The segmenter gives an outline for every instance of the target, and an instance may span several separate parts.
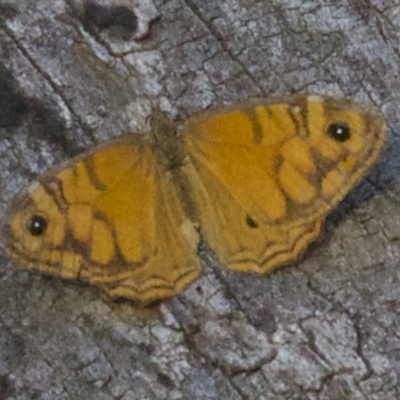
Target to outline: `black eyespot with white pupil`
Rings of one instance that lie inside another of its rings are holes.
[[[47,220],[43,217],[39,215],[33,215],[28,222],[28,224],[27,228],[31,235],[34,236],[40,236],[46,231],[48,224]]]
[[[329,125],[328,129],[328,133],[330,137],[336,141],[340,142],[344,142],[348,140],[349,139],[351,134],[350,129],[350,128],[347,123],[343,122],[336,122]]]

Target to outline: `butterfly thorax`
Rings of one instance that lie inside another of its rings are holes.
[[[183,142],[178,130],[169,115],[159,109],[154,109],[149,119],[151,131],[151,136],[152,146],[155,154],[158,159],[160,166],[167,171],[179,168],[184,164],[185,154]]]

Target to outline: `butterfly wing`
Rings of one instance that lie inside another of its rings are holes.
[[[184,127],[187,151],[190,161],[186,167],[191,184],[194,198],[200,212],[201,228],[206,239],[224,264],[230,269],[263,273],[296,258],[318,235],[326,215],[347,193],[359,180],[377,158],[385,140],[385,128],[382,120],[369,112],[350,103],[312,96],[306,96],[275,104],[248,104],[224,109],[219,112],[206,113],[188,120]]]
[[[100,287],[113,297],[123,297],[132,299],[142,304],[177,294],[199,274],[200,268],[196,253],[198,239],[193,225],[187,218],[180,204],[176,190],[168,175],[160,171],[151,147],[145,142],[126,136],[70,161],[55,169],[51,170],[31,186],[26,194],[19,197],[10,208],[9,215],[8,251],[17,263],[27,268],[70,279],[79,278]]]

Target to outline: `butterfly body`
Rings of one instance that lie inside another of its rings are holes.
[[[177,294],[198,276],[201,267],[196,252],[201,233],[226,267],[237,271],[263,273],[295,259],[317,236],[328,213],[362,177],[378,157],[385,141],[386,129],[383,120],[373,112],[350,102],[312,96],[298,96],[285,101],[271,103],[266,101],[249,102],[199,114],[188,119],[180,131],[161,111],[154,112],[150,120],[151,134],[146,138],[128,135],[102,145],[47,172],[12,204],[8,213],[8,251],[17,263],[29,268],[70,279],[82,279],[100,287],[113,297],[126,297],[143,304]]]

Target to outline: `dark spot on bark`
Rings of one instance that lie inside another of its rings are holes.
[[[11,4],[0,4],[0,21],[4,21],[8,19],[14,18],[18,13],[18,11],[17,7]]]
[[[141,341],[138,345],[139,349],[149,356],[150,356],[155,353],[155,349],[154,345],[142,342]]]
[[[126,40],[136,31],[138,24],[136,15],[129,9],[123,6],[106,6],[100,5],[92,1],[86,1],[84,4],[84,10],[82,18],[82,21],[86,28],[96,27],[101,30],[108,30],[111,35],[121,37]]]
[[[5,399],[11,397],[15,394],[15,390],[11,383],[10,382],[8,377],[0,375],[0,397],[1,399]]]
[[[10,72],[0,63],[0,128],[12,129],[18,127],[21,123],[24,116],[28,110],[28,105],[26,99],[17,91],[14,79]]]
[[[38,137],[48,142],[53,143],[59,147],[70,157],[78,154],[80,149],[75,148],[69,144],[65,136],[66,128],[57,115],[50,107],[40,102],[35,99],[31,99],[29,106],[30,110],[29,123],[29,129],[33,136]]]
[[[166,387],[170,389],[174,389],[175,388],[175,384],[174,383],[169,376],[161,372],[160,371],[157,375],[158,379],[159,382]]]
[[[68,143],[65,136],[65,128],[55,112],[51,109],[51,105],[44,104],[36,98],[27,97],[18,90],[16,82],[11,74],[0,61],[0,128],[4,128],[7,135],[17,128],[23,125],[29,130],[29,134],[28,139],[36,137],[42,138],[47,141],[56,143],[60,147],[70,156],[77,154],[80,149],[72,149]]]

